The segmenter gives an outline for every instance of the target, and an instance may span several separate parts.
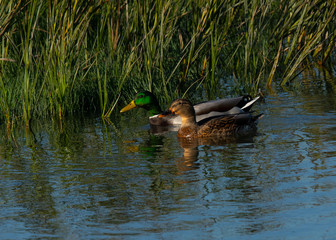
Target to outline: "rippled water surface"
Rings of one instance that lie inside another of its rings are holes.
[[[105,123],[99,118],[68,120],[62,132],[56,123],[34,122],[32,126],[33,133],[19,128],[15,133],[15,141],[7,142],[3,128],[0,149],[1,170],[0,179],[0,239],[301,239],[335,239],[336,232],[336,95],[320,86],[316,89],[310,86],[305,90],[295,93],[283,91],[267,95],[265,102],[258,103],[254,108],[257,113],[265,113],[258,126],[258,135],[251,138],[211,145],[202,145],[192,148],[186,148],[177,140],[176,133],[152,134],[143,110],[134,110]]]

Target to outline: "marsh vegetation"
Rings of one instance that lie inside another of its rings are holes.
[[[161,102],[167,103],[179,96],[192,97],[196,94],[204,94],[207,99],[216,98],[219,84],[232,83],[224,94],[231,95],[246,93],[253,93],[276,84],[287,85],[303,69],[309,67],[320,68],[332,75],[335,71],[335,40],[336,5],[335,1],[314,0],[263,0],[195,1],[189,0],[147,1],[89,1],[83,0],[73,1],[57,0],[53,1],[31,0],[1,0],[0,9],[0,121],[6,125],[9,131],[14,121],[21,120],[28,126],[32,118],[51,118],[63,121],[66,116],[89,112],[99,113],[103,116],[109,116],[115,108],[128,102],[139,88],[155,92]]]

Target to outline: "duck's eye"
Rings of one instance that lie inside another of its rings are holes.
[[[143,98],[144,96],[143,95],[139,95],[138,98]]]

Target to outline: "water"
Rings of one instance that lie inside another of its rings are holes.
[[[259,124],[257,137],[212,145],[204,145],[183,149],[174,132],[153,135],[142,110],[135,110],[104,123],[98,118],[73,119],[68,121],[61,132],[60,127],[51,122],[34,122],[32,126],[33,134],[21,129],[15,131],[15,141],[8,143],[3,135],[0,146],[1,173],[0,178],[0,239],[335,239],[336,232],[336,95],[326,88],[307,85],[299,91],[279,91],[268,95],[264,102],[256,105],[254,110],[265,113]]]

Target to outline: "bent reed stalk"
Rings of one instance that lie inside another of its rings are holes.
[[[315,63],[322,65],[328,70],[335,58],[336,34],[335,1],[313,0],[254,0],[202,1],[198,0],[132,1],[57,0],[53,1],[31,0],[3,0],[0,6],[0,122],[9,126],[17,119],[23,119],[27,127],[31,118],[56,117],[62,122],[70,114],[85,112],[100,111],[101,116],[109,116],[114,108],[127,102],[139,88],[152,91],[157,94],[161,102],[168,102],[179,96],[192,97],[200,92],[206,93],[209,98],[214,98],[219,91],[227,91],[219,85],[234,79],[239,93],[244,92],[256,93],[259,88],[270,87],[275,84],[287,85],[302,67]]]

